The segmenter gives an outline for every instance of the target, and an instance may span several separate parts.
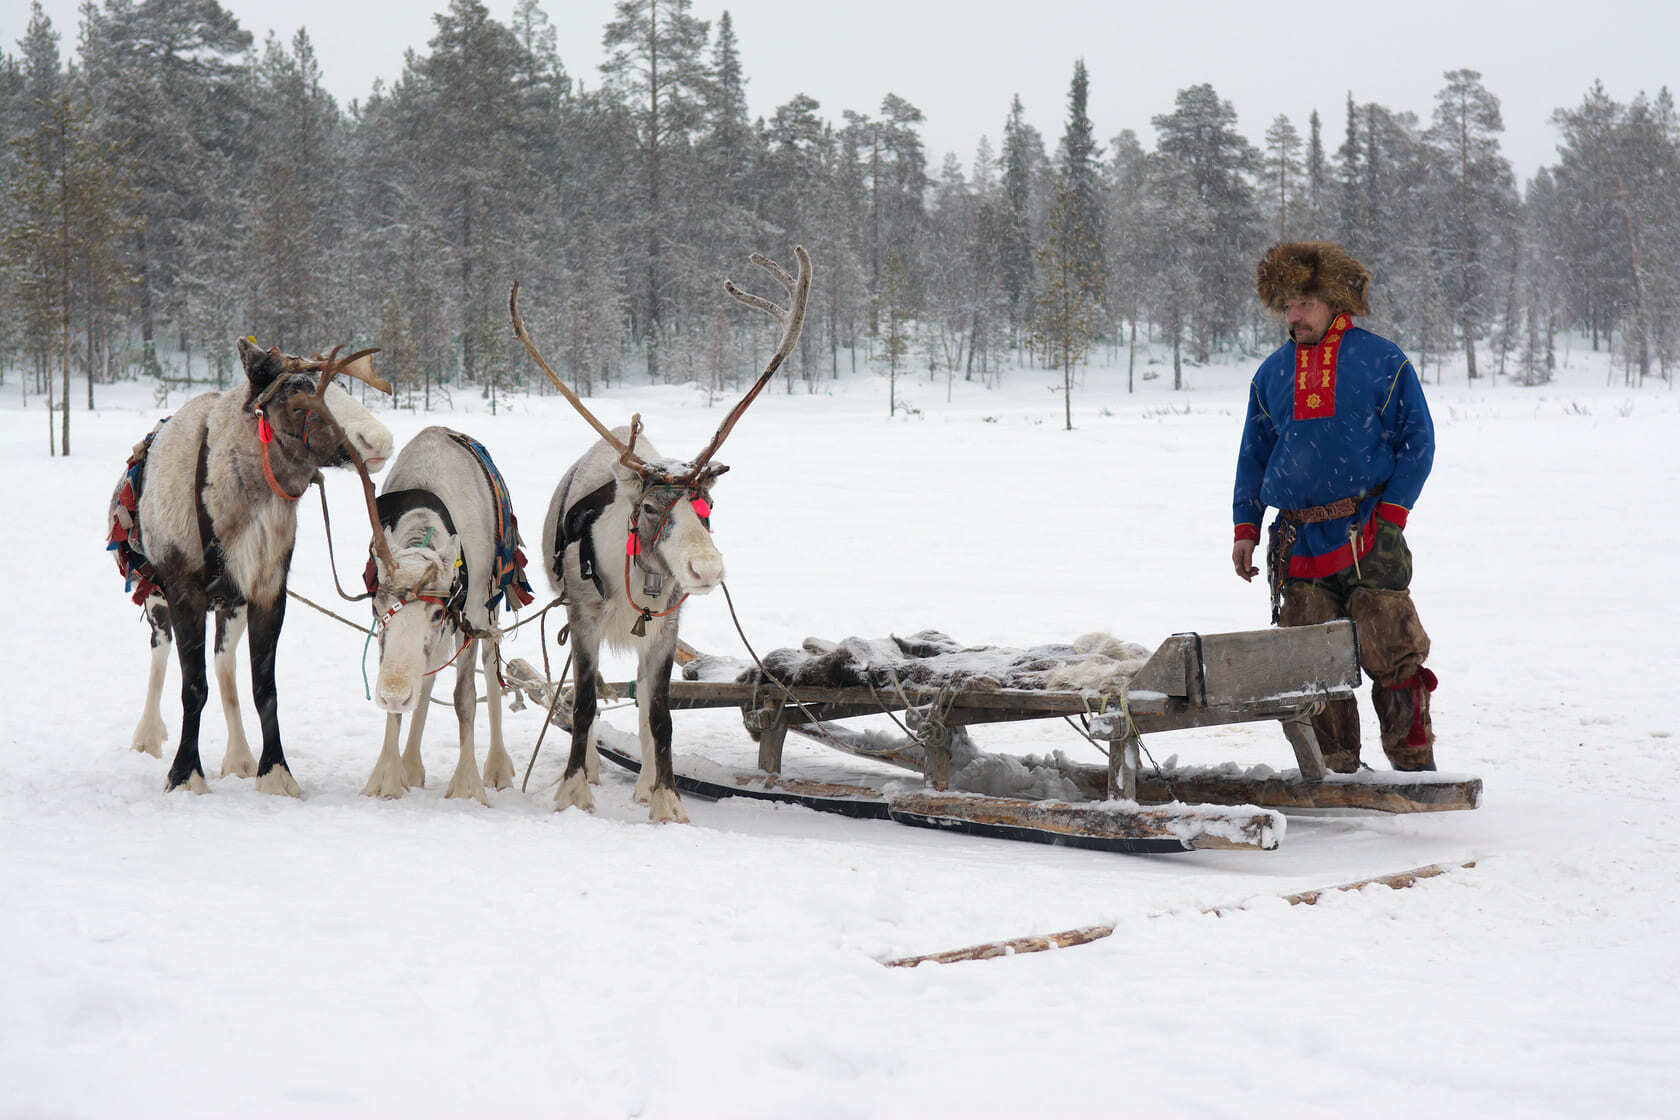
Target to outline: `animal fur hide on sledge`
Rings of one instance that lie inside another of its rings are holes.
[[[792,687],[868,687],[889,691],[895,684],[986,691],[1014,689],[1087,691],[1097,695],[1117,695],[1149,657],[1151,650],[1099,633],[1083,635],[1071,644],[1053,644],[1021,649],[992,646],[968,647],[941,632],[932,630],[881,639],[848,638],[838,643],[808,638],[800,649],[778,649],[764,657],[765,666],[776,679]],[[718,670],[738,668],[738,662],[701,658],[684,667],[687,679],[717,679]],[[744,683],[763,683],[763,673],[754,665],[734,677]]]

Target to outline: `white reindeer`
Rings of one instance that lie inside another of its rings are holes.
[[[681,606],[690,594],[707,594],[724,580],[724,561],[710,540],[710,490],[717,477],[729,468],[709,462],[746,408],[769,381],[798,340],[809,292],[812,271],[805,249],[795,247],[800,269],[796,279],[758,253],[750,259],[771,273],[791,296],[789,310],[725,283],[733,298],[773,315],[785,328],[776,351],[760,378],[726,418],[706,448],[691,463],[662,459],[641,436],[639,416],[629,427],[608,431],[548,366],[528,336],[517,309],[517,283],[509,297],[514,330],[535,361],[603,438],[565,473],[551,500],[542,532],[546,572],[567,606],[575,669],[571,753],[555,799],[557,810],[572,806],[594,810],[589,784],[597,779],[598,759],[591,732],[596,709],[595,677],[601,643],[637,654],[637,694],[642,765],[633,798],[649,803],[651,820],[684,822],[688,819],[675,785],[671,751],[670,678],[677,641]]]
[[[351,466],[377,471],[392,454],[392,433],[332,379],[340,371],[389,392],[360,354],[344,359],[302,359],[242,338],[236,346],[247,377],[243,385],[193,398],[139,447],[110,505],[111,544],[151,627],[151,667],[144,710],[132,739],[132,748],[159,757],[167,733],[158,708],[171,644],[177,644],[182,673],[182,729],[166,788],[208,792],[198,746],[201,713],[208,696],[204,662],[205,614],[216,612],[215,671],[228,728],[222,775],[255,776],[261,792],[300,796],[282,751],[274,676],[276,648],[285,613],[285,590],[296,533],[296,502],[322,467]],[[253,760],[240,717],[234,671],[236,641],[247,628],[252,690],[264,740],[260,760]]]
[[[459,761],[445,797],[470,797],[488,805],[484,786],[502,790],[512,785],[514,766],[503,742],[498,656],[497,607],[504,596],[513,596],[515,608],[530,601],[515,524],[503,479],[479,444],[456,432],[437,426],[424,429],[401,450],[386,479],[378,505],[384,550],[376,549],[377,590],[374,599],[381,655],[373,699],[388,713],[381,755],[362,793],[385,798],[402,797],[409,787],[423,787],[425,776],[419,748],[436,674],[453,661],[457,665],[454,704],[459,730]],[[481,778],[473,745],[476,704],[474,653],[481,647],[489,711],[490,748]],[[413,713],[406,747],[400,759],[397,748],[403,714]]]

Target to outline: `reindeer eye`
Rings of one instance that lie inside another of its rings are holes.
[[[441,622],[444,617],[444,610],[440,607],[434,607],[431,613],[431,622],[436,623]]]

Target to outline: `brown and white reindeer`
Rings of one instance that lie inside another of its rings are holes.
[[[171,644],[176,644],[182,672],[182,727],[166,788],[208,792],[199,751],[200,716],[208,695],[205,667],[205,615],[215,612],[215,668],[229,738],[221,773],[256,777],[258,791],[300,796],[281,747],[275,679],[276,648],[285,613],[285,590],[295,539],[297,501],[322,467],[357,466],[378,471],[392,454],[393,438],[385,426],[332,379],[341,371],[389,393],[361,352],[348,358],[303,359],[241,338],[236,346],[246,374],[245,384],[192,399],[139,446],[110,504],[111,546],[151,627],[151,667],[145,706],[131,746],[159,757],[166,731],[158,708]],[[247,628],[253,698],[261,725],[263,750],[254,762],[240,718],[234,673],[236,640]]]
[[[639,415],[629,427],[608,431],[550,368],[528,336],[517,308],[517,283],[509,296],[514,331],[539,366],[602,438],[561,479],[550,502],[543,530],[545,565],[551,584],[566,603],[575,666],[571,753],[555,799],[557,809],[594,807],[589,785],[597,776],[599,763],[591,732],[596,710],[596,673],[601,643],[637,654],[637,696],[642,765],[633,798],[648,802],[653,821],[687,821],[674,781],[669,691],[682,604],[690,594],[707,594],[722,582],[725,565],[710,536],[711,487],[727,466],[710,462],[738,419],[770,380],[798,340],[811,284],[811,262],[804,248],[796,246],[797,278],[757,253],[750,258],[787,289],[791,305],[786,309],[725,282],[730,296],[775,317],[784,331],[767,367],[695,459],[685,462],[662,458],[642,436]]]
[[[388,473],[377,507],[373,606],[380,648],[379,669],[372,697],[388,715],[381,753],[363,794],[394,799],[425,780],[419,748],[436,674],[453,662],[457,668],[453,700],[459,732],[459,760],[445,797],[471,797],[486,805],[485,785],[501,790],[511,785],[515,769],[503,743],[496,618],[503,599],[516,609],[532,600],[506,485],[483,446],[459,432],[437,426],[425,428],[403,447]],[[486,681],[490,745],[482,777],[475,757],[476,674],[473,657],[480,648]],[[407,745],[400,758],[396,749],[404,714],[412,713]]]

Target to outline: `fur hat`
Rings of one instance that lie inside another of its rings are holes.
[[[1275,313],[1281,313],[1287,300],[1313,297],[1321,299],[1335,311],[1361,316],[1369,314],[1366,295],[1371,273],[1336,243],[1320,241],[1278,243],[1268,250],[1256,269],[1256,289],[1261,302]]]

